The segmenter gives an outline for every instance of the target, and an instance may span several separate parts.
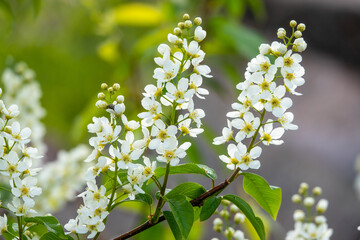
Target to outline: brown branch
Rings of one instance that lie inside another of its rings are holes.
[[[148,229],[165,220],[165,218],[163,215],[159,217],[158,221],[154,223],[149,220],[128,232],[117,237],[113,239],[115,240],[122,240],[127,239],[138,234],[139,233],[144,231]],[[225,180],[225,181],[211,189],[201,195],[190,201],[190,202],[194,207],[196,206],[200,206],[204,200],[211,196],[215,195],[215,194],[224,189],[229,185],[231,181],[227,180]]]

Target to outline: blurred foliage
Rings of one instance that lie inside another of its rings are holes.
[[[140,104],[142,90],[145,85],[154,82],[152,77],[155,66],[153,59],[158,54],[156,49],[159,44],[166,42],[167,35],[186,11],[193,18],[199,15],[203,20],[203,27],[208,32],[202,48],[207,53],[206,62],[212,67],[214,78],[204,82],[205,88],[212,88],[220,94],[225,94],[224,88],[216,78],[225,76],[234,86],[242,80],[243,70],[233,63],[249,59],[257,55],[259,45],[263,42],[263,38],[258,32],[242,23],[245,15],[261,23],[266,17],[263,0],[201,0],[197,1],[185,0],[132,1],[118,0],[64,0],[52,1],[30,0],[0,0],[0,68],[3,69],[6,57],[11,54],[17,60],[25,61],[36,72],[43,91],[43,105],[46,109],[47,115],[44,120],[48,130],[48,141],[52,144],[68,148],[75,143],[84,142],[88,136],[86,127],[92,117],[101,114],[94,106],[101,82],[113,83],[117,82],[121,84],[121,93],[125,96],[127,117],[134,118],[142,108]],[[194,144],[188,155],[191,162],[202,163],[202,153],[200,146]],[[149,231],[160,239],[171,234],[164,226],[159,225]],[[211,142],[215,134],[207,124],[208,134],[204,134],[205,142]],[[204,229],[195,227],[196,232],[190,233],[191,239],[199,239]]]

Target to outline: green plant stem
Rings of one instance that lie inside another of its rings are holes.
[[[23,238],[23,234],[22,221],[22,217],[17,216],[17,219],[19,231],[19,239],[22,240]]]
[[[160,197],[154,214],[152,218],[151,219],[152,222],[156,222],[160,219],[159,218],[164,201],[163,197],[165,193],[167,183],[170,170],[170,162],[168,162],[166,166],[166,170],[165,172],[163,184],[160,191]]]

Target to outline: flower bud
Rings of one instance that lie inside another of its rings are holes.
[[[244,233],[242,231],[238,230],[234,233],[233,237],[234,239],[235,240],[244,240],[245,238]]]
[[[304,182],[300,184],[299,191],[298,190],[299,194],[303,195],[304,194],[305,194],[309,187],[310,186],[306,183]]]
[[[322,199],[320,200],[319,200],[318,204],[317,202],[316,211],[319,213],[324,213],[327,209],[328,205],[328,201],[326,199]]]
[[[305,218],[305,213],[301,210],[295,210],[294,214],[293,215],[294,221],[303,221]]]
[[[186,12],[183,16],[183,20],[185,21],[190,19],[189,13],[188,15]]]
[[[259,50],[260,54],[265,55],[270,54],[271,50],[271,48],[269,44],[261,44],[259,48]]]
[[[228,238],[232,238],[233,234],[234,236],[235,230],[231,227],[227,228],[224,232],[224,235]]]
[[[191,21],[192,20],[186,20],[184,24],[185,28],[186,28],[190,29],[193,25]]]
[[[200,17],[196,17],[194,20],[194,24],[198,26],[202,24],[202,19]]]
[[[108,105],[105,101],[101,100],[98,100],[95,105],[97,105],[95,106],[102,109],[106,109]]]
[[[294,35],[296,37],[294,38],[298,38],[302,37],[302,35],[301,31],[295,31]]]
[[[290,25],[293,29],[297,24],[297,22],[295,20],[292,20],[290,21]]]
[[[277,31],[277,37],[280,39],[284,39],[286,35],[286,30],[283,28],[279,28]]]
[[[293,51],[298,52],[302,52],[307,48],[307,44],[306,43],[303,39],[304,38],[300,38],[296,39],[293,43]]]
[[[236,205],[232,204],[230,207],[230,212],[232,213],[236,213],[240,210],[239,209]]]
[[[310,197],[306,197],[303,202],[306,207],[312,207],[313,206],[315,202],[314,198]]]
[[[115,91],[118,91],[120,88],[120,84],[116,83],[114,83],[113,86],[112,86]]]
[[[101,85],[101,89],[106,90],[108,87],[109,86],[105,83],[102,83]]]
[[[112,87],[110,87],[106,90],[108,90],[108,92],[112,94],[114,92],[114,88]]]
[[[120,104],[124,102],[124,96],[123,95],[119,95],[118,97],[117,95],[116,101]]]
[[[239,212],[235,214],[234,218],[234,222],[237,224],[244,223],[245,219],[245,215],[241,213],[240,214]]]
[[[2,89],[0,87],[0,98],[2,95]]]
[[[184,29],[185,27],[185,26],[184,22],[180,22],[179,21],[178,26],[180,29]]]
[[[320,225],[326,223],[326,218],[323,216],[316,216],[315,218],[315,222]]]
[[[292,197],[292,202],[297,203],[301,203],[302,198],[301,197],[299,194],[294,194]]]
[[[313,188],[313,194],[316,196],[318,196],[322,194],[322,189],[320,187],[317,187]]]
[[[182,34],[182,30],[178,27],[174,28],[173,32],[176,36],[180,36]]]
[[[230,214],[229,213],[227,210],[224,210],[220,211],[220,216],[225,219],[228,219]]]
[[[305,31],[306,27],[305,24],[301,23],[297,26],[297,30],[301,31],[301,32]]]
[[[219,218],[215,218],[213,222],[213,225],[216,226],[222,226],[223,225],[223,221]]]
[[[103,92],[99,92],[101,93],[98,93],[97,97],[99,98],[97,99],[104,100],[106,96],[105,95]]]
[[[223,199],[221,202],[221,204],[225,206],[229,206],[231,202],[227,200]]]

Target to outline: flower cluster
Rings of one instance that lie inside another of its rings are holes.
[[[22,62],[11,64],[11,58],[8,58],[8,62],[13,67],[7,67],[4,71],[2,77],[2,82],[4,87],[3,98],[5,102],[17,105],[22,113],[17,119],[20,125],[29,127],[32,131],[31,140],[31,146],[38,148],[39,154],[43,155],[46,151],[46,145],[43,140],[46,131],[44,124],[40,121],[45,115],[45,110],[41,105],[40,101],[42,93],[39,83],[36,80],[36,75],[34,71],[28,67],[26,63]],[[41,162],[35,162],[36,166],[40,166]]]
[[[244,223],[246,218],[244,214],[241,213],[238,207],[233,204],[230,205],[230,202],[227,200],[222,200],[222,204],[223,208],[220,212],[216,212],[218,213],[220,217],[215,218],[213,222],[213,227],[214,231],[218,232],[224,235],[227,239],[242,240],[246,240],[244,233],[240,230],[234,230],[243,223]],[[220,238],[212,238],[212,240],[217,240]],[[225,224],[224,226],[224,222],[225,220]]]
[[[17,119],[20,113],[18,106],[14,104],[7,107],[2,99],[0,101],[0,174],[8,179],[9,189],[5,186],[1,189],[6,190],[12,194],[12,202],[7,204],[7,208],[1,202],[1,207],[7,210],[16,216],[20,220],[25,216],[30,216],[37,212],[34,209],[35,202],[33,198],[41,194],[42,190],[37,185],[37,178],[35,177],[40,169],[34,168],[32,166],[35,159],[39,159],[38,151],[36,148],[27,146],[30,142],[31,131],[29,127],[22,128]],[[2,227],[0,235],[7,231],[7,218],[6,215],[0,219],[0,226]],[[19,224],[15,224],[19,230],[24,230],[21,220]],[[3,92],[0,88],[0,94]]]
[[[328,201],[325,199],[320,199],[315,206],[315,198],[321,195],[322,191],[320,187],[316,187],[312,189],[312,194],[309,194],[309,185],[306,183],[301,183],[298,192],[299,193],[292,196],[292,201],[303,206],[307,211],[299,210],[299,209],[295,211],[293,216],[295,223],[294,230],[289,231],[286,236],[286,240],[310,240],[314,239],[321,240],[328,240],[332,236],[333,230],[328,227],[325,216],[321,215],[327,210],[328,205]]]
[[[271,44],[262,44],[259,48],[260,54],[251,60],[248,64],[245,74],[245,80],[235,87],[241,91],[236,102],[232,104],[233,111],[227,113],[227,117],[233,120],[227,120],[227,127],[222,128],[222,136],[214,138],[213,144],[218,145],[233,142],[227,146],[228,156],[221,154],[220,159],[227,164],[227,168],[232,170],[237,169],[243,170],[252,169],[258,169],[260,166],[260,161],[256,159],[261,155],[262,149],[257,145],[261,143],[265,145],[279,145],[283,143],[282,136],[286,130],[296,130],[298,127],[292,123],[294,116],[292,113],[287,111],[292,105],[292,100],[285,96],[286,92],[295,95],[302,95],[296,91],[297,87],[303,85],[305,81],[303,77],[305,70],[300,64],[302,59],[299,53],[306,49],[306,43],[301,37],[305,28],[305,24],[298,24],[293,20],[289,23],[292,28],[292,35],[287,38],[285,29],[281,28],[278,31],[278,38],[283,39],[283,43],[275,41]],[[270,112],[274,118],[265,119],[266,112]],[[243,142],[246,138],[251,139],[249,145],[245,146]],[[259,133],[259,141],[255,142]],[[273,126],[278,123],[278,127]],[[233,131],[237,131],[236,135]]]
[[[74,199],[79,191],[82,190],[86,183],[85,178],[85,174],[89,164],[83,161],[89,154],[89,147],[84,145],[80,145],[68,151],[62,150],[58,152],[56,160],[50,162],[43,166],[42,171],[38,174],[39,185],[43,191],[40,197],[36,198],[37,203],[36,208],[37,212],[45,214],[50,212],[51,213],[57,212],[65,206],[66,202]]]
[[[178,165],[181,159],[186,156],[186,150],[191,146],[189,142],[179,144],[179,138],[186,135],[194,137],[203,132],[201,120],[205,115],[203,110],[195,108],[193,99],[194,95],[201,99],[209,92],[201,86],[204,77],[211,77],[209,66],[201,64],[206,54],[200,49],[199,43],[205,38],[206,32],[201,28],[201,18],[195,18],[194,23],[197,27],[192,31],[193,24],[188,14],[184,14],[184,22],[180,22],[174,30],[174,34],[170,33],[167,38],[173,46],[162,44],[157,48],[161,56],[154,59],[158,66],[154,71],[153,77],[158,81],[155,85],[150,84],[145,87],[144,97],[141,102],[145,110],[137,115],[142,121],[128,120],[125,111],[124,96],[116,94],[121,85],[115,83],[111,88],[105,82],[100,86],[105,91],[99,93],[96,105],[99,109],[104,109],[109,113],[109,117],[93,117],[93,123],[88,125],[88,132],[97,135],[89,139],[89,143],[94,149],[85,161],[90,162],[97,161],[86,172],[87,190],[79,195],[84,199],[84,204],[78,211],[78,216],[64,226],[70,232],[83,234],[90,232],[89,239],[104,230],[104,223],[109,213],[125,198],[134,200],[137,194],[144,194],[142,187],[144,183],[151,178],[160,190],[160,182],[153,176],[158,162],[173,166]],[[143,155],[146,150],[152,150],[157,156],[155,162]],[[108,183],[97,188],[96,180],[101,175]]]

